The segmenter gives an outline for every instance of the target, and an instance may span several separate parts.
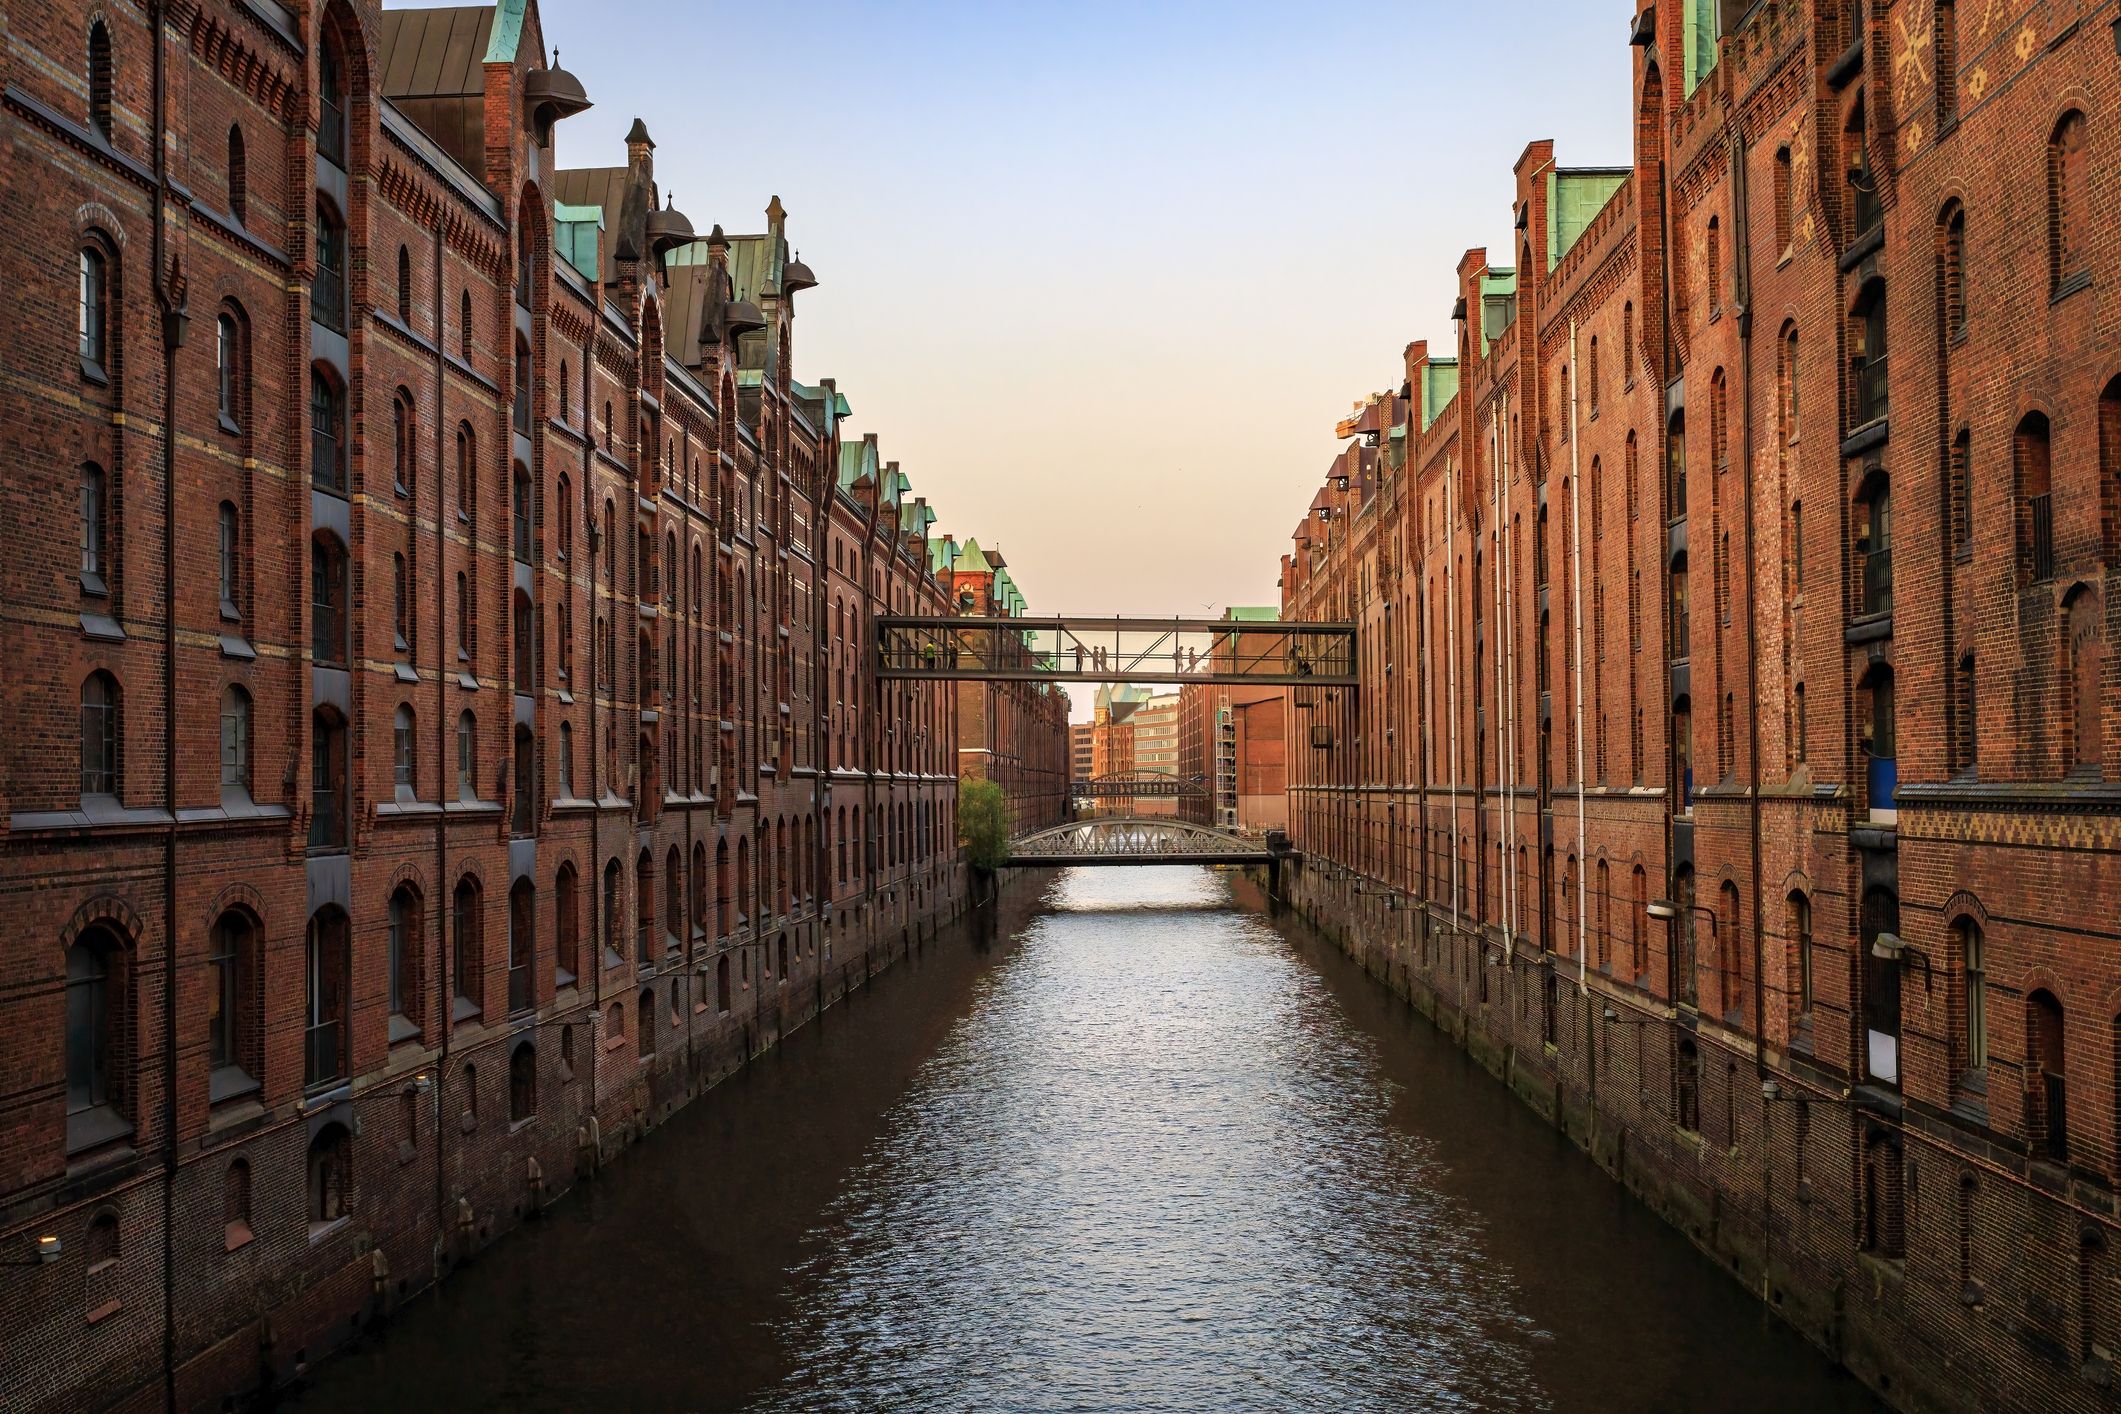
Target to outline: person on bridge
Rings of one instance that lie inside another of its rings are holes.
[[[1075,673],[1082,674],[1084,661],[1084,651],[1081,644],[1077,643],[1074,648]]]

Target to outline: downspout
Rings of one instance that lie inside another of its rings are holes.
[[[152,93],[155,201],[152,234],[153,288],[161,314],[163,369],[161,459],[163,479],[163,717],[163,796],[168,818],[164,849],[164,907],[162,1029],[163,1100],[162,1251],[163,1283],[162,1376],[165,1409],[177,1409],[175,1298],[175,1192],[178,1155],[176,952],[174,939],[178,900],[176,633],[177,596],[176,559],[177,510],[175,449],[177,351],[183,344],[187,317],[183,295],[167,277],[165,221],[168,188],[166,115],[167,93],[163,0],[149,0],[148,17],[152,40]]]
[[[1506,957],[1515,951],[1508,927],[1508,898],[1509,822],[1505,795],[1503,665],[1501,641],[1508,631],[1503,608],[1501,446],[1500,398],[1490,405],[1491,524],[1490,529],[1493,594],[1491,620],[1494,625],[1494,641],[1487,646],[1494,666],[1496,770],[1498,785],[1497,813],[1501,817],[1498,832],[1497,888],[1498,912],[1504,939]]]
[[[1518,696],[1515,676],[1514,563],[1515,541],[1511,531],[1510,490],[1513,472],[1510,463],[1510,431],[1507,393],[1498,414],[1500,429],[1500,522],[1497,529],[1502,541],[1504,602],[1498,616],[1503,631],[1497,648],[1505,670],[1505,734],[1508,750],[1504,781],[1506,911],[1505,915],[1505,965],[1514,967],[1522,879],[1518,876],[1515,829],[1517,765],[1520,753],[1516,730]]]
[[[1445,541],[1447,604],[1447,705],[1449,720],[1452,861],[1451,868],[1451,912],[1454,941],[1459,930],[1460,842],[1459,810],[1458,701],[1457,690],[1455,561],[1451,552],[1451,537],[1455,529],[1453,486],[1456,475],[1456,466],[1447,462],[1445,486]]]
[[[448,922],[451,892],[447,880],[447,820],[449,741],[448,706],[448,606],[446,458],[446,352],[444,278],[447,217],[438,208],[435,219],[432,271],[433,275],[435,408],[433,417],[436,569],[436,606],[435,633],[437,706],[434,723],[438,796],[435,829],[435,925],[431,946],[436,993],[425,1009],[439,1029],[434,1084],[435,1147],[434,1189],[435,1245],[439,1251],[447,1228],[446,1179],[442,1117],[453,1019],[453,1000],[450,987]]]
[[[594,354],[602,308],[601,250],[598,277],[590,286],[591,294],[581,366],[583,435],[581,490],[590,560],[583,624],[591,630],[588,686],[591,761],[589,787],[592,847],[585,883],[591,898],[591,932],[577,955],[578,964],[591,972],[592,1010],[589,1053],[589,1131],[596,1134],[598,1065],[603,1044],[596,1028],[602,1017],[603,927],[599,911],[602,892],[600,771],[597,701],[598,635],[594,610],[599,534],[594,509]],[[601,1162],[601,1142],[594,1162]],[[568,566],[571,592],[573,566]]]
[[[1744,551],[1748,577],[1745,607],[1748,695],[1754,706],[1748,717],[1748,791],[1752,894],[1751,923],[1754,981],[1754,1039],[1757,1075],[1765,1082],[1769,1074],[1766,1058],[1765,1018],[1763,832],[1759,726],[1757,600],[1752,581],[1755,563],[1755,504],[1751,429],[1753,320],[1748,206],[1747,149],[1741,124],[1734,115],[1730,119],[1736,286],[1741,394],[1739,430],[1744,493]]]
[[[1583,692],[1583,632],[1581,566],[1581,441],[1578,417],[1581,378],[1578,361],[1576,320],[1570,322],[1570,402],[1568,410],[1571,448],[1572,592],[1573,597],[1575,745],[1579,839],[1577,862],[1579,993],[1587,996],[1587,885],[1588,873]]]

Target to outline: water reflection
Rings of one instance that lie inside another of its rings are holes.
[[[1722,1410],[1869,1409],[1864,1396],[1404,1008],[1298,927],[1234,906],[1230,876],[1174,867],[1077,871],[1054,880],[1039,907],[1015,898],[984,949],[949,937],[694,1106],[539,1232],[504,1243],[374,1346],[330,1367],[310,1403],[349,1409],[411,1398],[418,1407],[993,1411],[1686,1409],[1710,1399]]]

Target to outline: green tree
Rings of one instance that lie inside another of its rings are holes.
[[[1010,822],[1008,802],[1003,788],[991,781],[964,776],[960,781],[958,812],[959,842],[967,849],[969,862],[977,870],[992,871],[1006,863],[1009,857]]]

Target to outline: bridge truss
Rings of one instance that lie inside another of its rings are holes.
[[[1200,775],[1186,777],[1152,772],[1108,773],[1092,778],[1071,778],[1069,785],[1070,799],[1078,802],[1095,800],[1205,798],[1208,790],[1206,778]]]
[[[879,616],[877,620],[877,659],[880,678],[899,679],[1121,683],[1215,683],[1328,687],[1357,685],[1353,625],[1192,619]]]
[[[1169,818],[1114,817],[1077,822],[1033,833],[1012,842],[1009,863],[1023,868],[1070,865],[1269,864],[1279,858],[1264,842],[1225,830]]]

